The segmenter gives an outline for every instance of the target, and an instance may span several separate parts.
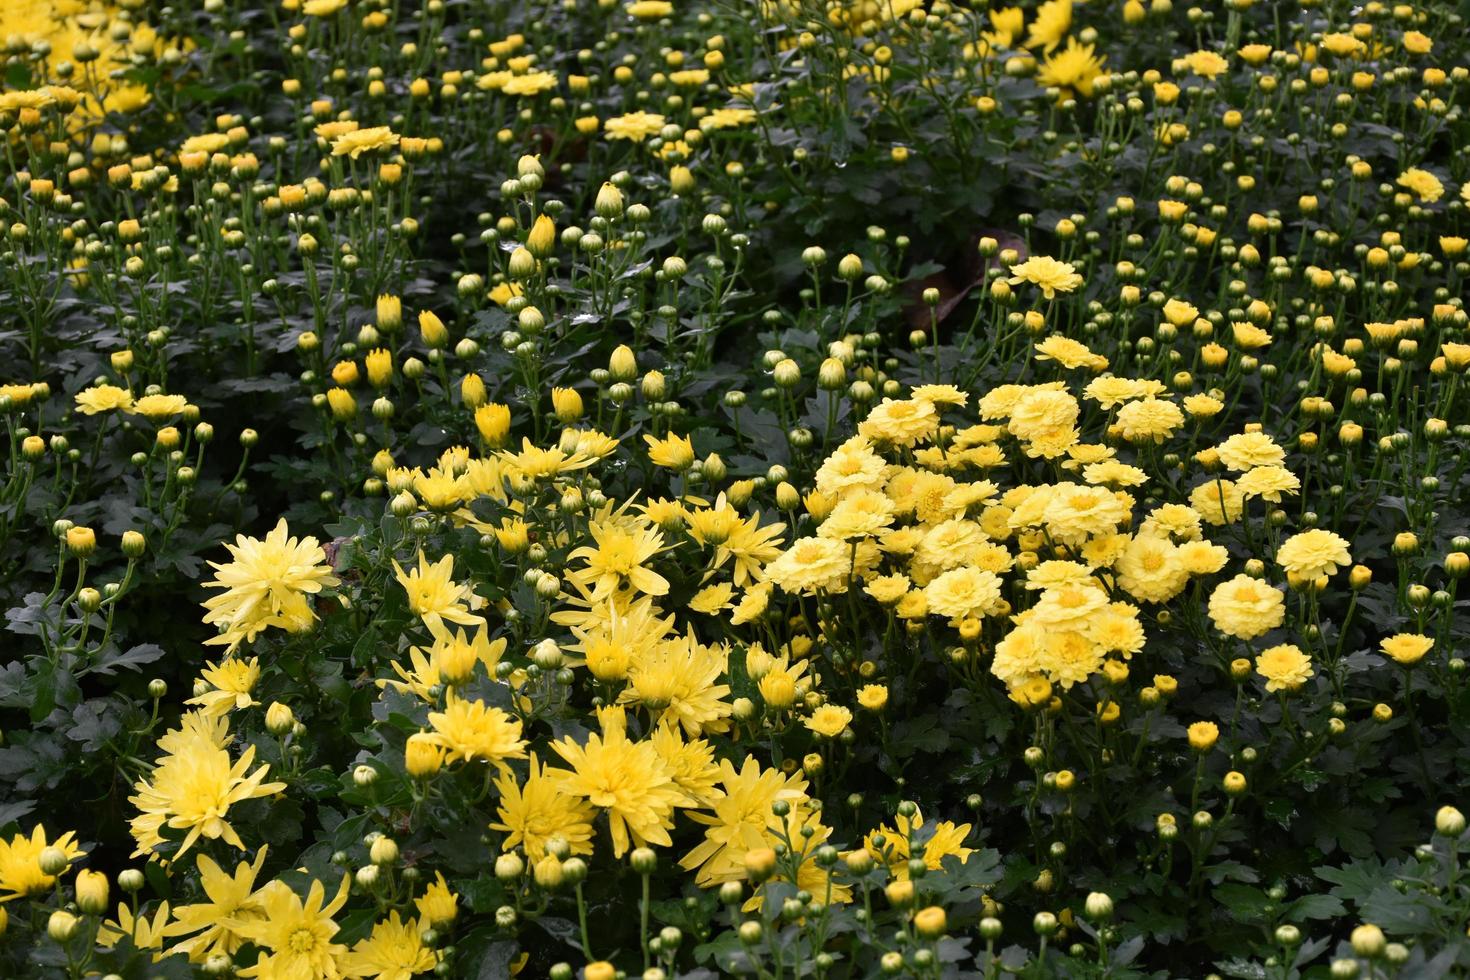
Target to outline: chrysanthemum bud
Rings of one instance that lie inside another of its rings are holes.
[[[42,850],[38,858],[38,864],[43,874],[54,877],[63,873],[70,866],[70,859],[61,848],[54,846],[49,846]]]
[[[1437,811],[1435,819],[1436,830],[1439,834],[1450,837],[1457,837],[1464,833],[1466,826],[1466,819],[1462,812],[1455,807],[1446,805],[1442,807]]]
[[[55,942],[64,943],[69,941],[76,935],[79,921],[72,913],[59,909],[52,912],[47,923],[47,933]]]
[[[915,929],[921,937],[928,939],[934,939],[943,935],[947,928],[947,917],[944,909],[939,906],[930,906],[915,913],[913,921]]]
[[[395,333],[402,327],[402,305],[400,297],[392,295],[379,295],[375,303],[376,323],[379,330],[389,334]]]
[[[147,550],[148,544],[147,539],[136,530],[125,530],[122,534],[122,554],[129,558],[143,558],[143,552]]]
[[[1383,954],[1386,946],[1386,937],[1378,926],[1366,923],[1356,927],[1351,934],[1350,941],[1355,954],[1365,959],[1375,959]]]
[[[106,912],[108,906],[109,884],[107,876],[99,871],[85,869],[78,872],[75,883],[75,890],[77,905],[85,914],[98,915]]]
[[[369,855],[373,864],[381,866],[395,864],[399,856],[399,847],[391,837],[382,836],[374,840],[370,848]]]
[[[510,255],[507,265],[507,273],[514,280],[526,280],[535,274],[537,266],[535,255],[527,248],[523,246],[517,246]]]
[[[290,706],[276,700],[266,709],[265,722],[267,729],[270,733],[279,737],[288,733],[294,727],[296,720]]]
[[[497,858],[494,867],[495,876],[502,881],[512,881],[517,879],[525,872],[525,862],[517,852],[510,852],[501,855]]]
[[[409,737],[405,746],[405,767],[410,776],[417,778],[423,778],[438,772],[443,763],[444,751],[421,732]]]
[[[91,528],[83,526],[74,526],[67,529],[65,533],[65,541],[68,552],[74,556],[81,558],[90,557],[96,550],[96,540],[95,533]]]
[[[774,850],[770,848],[759,848],[748,851],[744,857],[744,869],[751,882],[760,883],[768,879],[776,871],[777,856]]]
[[[617,187],[608,182],[603,182],[595,198],[594,209],[598,215],[607,220],[614,220],[623,214],[625,205],[622,193]]]
[[[1110,919],[1114,910],[1114,904],[1110,896],[1101,892],[1091,892],[1086,897],[1084,904],[1084,912],[1088,919],[1094,922],[1101,922]]]
[[[582,397],[575,389],[556,387],[552,389],[552,398],[553,408],[557,418],[565,424],[572,424],[582,417],[584,409]]]
[[[553,890],[560,887],[564,880],[563,867],[563,862],[553,855],[548,853],[535,863],[533,870],[533,878],[538,887],[548,890]]]
[[[556,241],[556,231],[554,219],[543,213],[537,217],[526,238],[525,247],[536,258],[547,258],[554,252]]]
[[[609,361],[609,374],[614,381],[628,382],[637,376],[638,369],[635,354],[628,345],[620,345],[613,351]]]
[[[460,387],[461,399],[467,408],[475,410],[486,404],[487,394],[485,384],[478,374],[470,372],[462,379]]]
[[[446,345],[448,338],[448,331],[441,319],[431,311],[421,311],[418,316],[418,322],[421,336],[426,346],[432,349],[441,349]]]

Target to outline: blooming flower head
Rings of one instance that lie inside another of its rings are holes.
[[[1230,436],[1216,447],[1221,461],[1232,470],[1246,471],[1258,466],[1279,466],[1285,461],[1285,452],[1270,436],[1258,431],[1249,431]]]
[[[428,716],[433,742],[447,750],[449,761],[461,760],[465,761],[482,760],[496,765],[503,771],[508,760],[526,758],[525,742],[522,738],[522,723],[499,708],[488,706],[477,700],[462,699],[451,691],[443,711],[431,712]]]
[[[1266,679],[1267,692],[1293,691],[1301,687],[1314,674],[1310,658],[1296,646],[1291,644],[1284,644],[1267,648],[1256,659],[1257,673]]]
[[[133,822],[134,836],[139,840],[138,854],[152,853],[162,842],[162,828],[185,832],[175,857],[183,855],[200,838],[220,840],[242,851],[246,846],[225,816],[234,803],[278,793],[286,788],[285,782],[265,782],[270,766],[263,764],[250,772],[255,755],[255,745],[247,746],[238,760],[232,760],[228,748],[220,744],[211,728],[187,725],[166,746],[166,753],[149,776],[135,785],[136,795],[128,799],[141,813]]]
[[[1434,642],[1432,638],[1421,634],[1411,633],[1400,633],[1380,640],[1380,650],[1400,665],[1408,666],[1417,663],[1433,648]]]
[[[226,590],[203,603],[207,611],[204,622],[222,627],[221,635],[205,641],[211,644],[224,644],[232,651],[242,642],[252,641],[264,628],[277,627],[293,633],[305,631],[316,619],[308,598],[338,582],[316,537],[291,538],[284,518],[262,540],[239,535],[233,545],[225,545],[233,560],[228,563],[210,563],[217,572],[215,579],[204,586]]]
[[[924,591],[930,612],[954,618],[979,617],[995,612],[1001,599],[1000,579],[992,572],[968,566],[945,571],[928,584]]]
[[[696,883],[703,888],[744,877],[743,857],[749,851],[768,846],[767,836],[778,821],[772,812],[772,804],[782,801],[794,807],[806,799],[807,783],[799,771],[789,776],[774,768],[763,769],[755,758],[746,755],[738,771],[730,760],[719,761],[720,793],[704,809],[689,812],[690,819],[706,827],[705,838],[680,860],[679,865],[686,870],[696,870]]]
[[[495,781],[498,798],[497,821],[490,824],[490,828],[508,834],[502,845],[505,852],[521,847],[530,861],[539,861],[545,854],[547,844],[558,838],[566,843],[573,854],[591,854],[594,811],[585,799],[561,792],[560,778],[549,774],[532,753],[527,779],[519,783],[511,772],[503,771]]]
[[[214,953],[234,954],[246,940],[239,930],[240,924],[258,921],[264,913],[255,890],[255,883],[265,860],[267,849],[261,846],[252,862],[239,861],[233,874],[228,874],[208,855],[198,853],[196,860],[203,900],[193,904],[178,906],[174,909],[173,920],[163,932],[166,937],[190,937],[170,946],[169,953],[185,953],[193,963],[201,963]]]
[[[649,459],[655,465],[682,472],[690,467],[695,459],[695,452],[690,438],[671,433],[662,439],[646,434],[644,438],[648,448]]]
[[[1261,580],[1241,573],[1228,581],[1220,583],[1211,594],[1208,604],[1209,615],[1216,628],[1226,635],[1248,640],[1260,636],[1284,622],[1285,609],[1283,592]]]
[[[389,149],[398,145],[400,137],[387,126],[378,126],[354,131],[342,134],[332,141],[332,156],[347,156],[355,160],[365,153]]]
[[[619,697],[619,703],[641,705],[664,725],[681,727],[691,736],[728,730],[732,706],[723,699],[730,694],[730,686],[716,682],[727,670],[728,650],[722,646],[711,646],[699,643],[692,634],[674,636],[639,653],[630,665],[627,673],[628,685]]]
[[[340,961],[346,974],[352,976],[377,977],[387,980],[410,977],[431,972],[439,962],[440,954],[425,944],[422,937],[424,929],[416,919],[402,920],[397,909],[390,911],[388,918],[375,923],[370,935],[358,941]]]
[[[824,738],[834,738],[847,728],[853,717],[851,710],[844,707],[830,704],[820,706],[802,722],[807,729]]]
[[[206,714],[213,716],[226,714],[230,711],[252,706],[258,703],[251,696],[251,691],[261,675],[258,658],[251,658],[248,662],[240,659],[227,659],[218,664],[210,664],[201,674],[201,679],[208,684],[210,689],[186,702],[191,705],[199,705]]]
[[[421,551],[417,567],[406,572],[395,559],[393,566],[397,580],[407,594],[409,608],[432,630],[443,627],[445,621],[468,626],[478,625],[483,620],[469,611],[482,603],[475,594],[471,585],[456,583],[453,579],[454,555],[447,555],[432,565]]]
[[[43,852],[53,847],[61,851],[70,862],[82,856],[83,852],[75,842],[75,834],[68,831],[49,843],[47,831],[41,824],[36,824],[30,835],[16,834],[8,841],[0,838],[0,904],[14,899],[39,896],[49,891],[55,886],[58,876],[45,873],[41,867],[40,859]]]
[[[158,422],[182,413],[189,403],[183,395],[152,394],[138,399],[133,403],[131,411],[144,416],[151,421]]]
[[[1033,256],[1012,267],[1010,281],[1012,285],[1028,283],[1039,287],[1046,299],[1055,299],[1057,293],[1071,293],[1083,284],[1083,278],[1072,265],[1048,256]]]
[[[819,591],[836,592],[845,591],[851,565],[848,544],[828,538],[810,537],[797,540],[765,568],[767,579],[788,593],[811,594]]]
[[[1073,0],[1047,0],[1037,8],[1025,45],[1028,49],[1040,47],[1048,53],[1057,46],[1070,29],[1073,12]]]
[[[611,726],[604,734],[590,734],[582,745],[569,736],[552,743],[552,747],[571,769],[554,771],[561,780],[563,792],[584,799],[607,814],[616,857],[622,857],[631,846],[649,844],[671,845],[668,830],[673,827],[673,810],[685,797],[652,742],[630,742],[623,727]]]
[[[610,139],[626,140],[634,142],[642,142],[659,131],[665,124],[666,120],[663,115],[640,110],[617,117],[607,119],[603,123],[603,129]]]
[[[910,447],[931,438],[937,430],[939,416],[933,402],[919,399],[897,400],[887,398],[874,407],[859,425],[858,430],[860,435],[870,440],[900,447]]]
[[[585,566],[570,573],[569,577],[592,590],[593,599],[601,599],[620,589],[627,588],[653,596],[664,596],[669,590],[669,582],[645,564],[664,549],[664,538],[660,531],[652,527],[613,520],[602,521],[594,520],[589,524],[589,531],[595,543],[577,548],[568,555],[568,561],[579,560],[585,562]]]
[[[1346,540],[1332,531],[1314,528],[1294,535],[1286,540],[1279,548],[1276,557],[1278,563],[1293,579],[1309,581],[1320,577],[1333,575],[1339,568],[1347,566],[1352,561]]]
[[[667,0],[635,0],[626,6],[627,13],[634,19],[648,21],[661,19],[672,15],[675,6]]]
[[[336,895],[328,902],[323,883],[312,880],[305,902],[284,882],[276,880],[267,883],[257,894],[262,917],[239,925],[241,933],[265,952],[252,968],[241,971],[241,975],[270,980],[279,977],[336,977],[341,975],[340,962],[348,948],[333,941],[340,929],[333,917],[345,904],[349,895],[350,876],[344,876]]]
[[[126,389],[108,384],[100,384],[81,390],[75,397],[75,402],[79,411],[88,416],[116,410],[127,412],[133,410],[134,402],[132,394]]]
[[[1102,74],[1105,57],[1096,55],[1094,45],[1082,44],[1074,37],[1068,36],[1066,47],[1060,51],[1046,55],[1037,73],[1037,79],[1041,84],[1059,89],[1064,99],[1072,92],[1085,97],[1091,97],[1095,80]]]
[[[1409,168],[1397,177],[1395,183],[1414,194],[1423,203],[1432,203],[1437,201],[1443,196],[1444,186],[1437,176],[1430,171],[1419,168]]]

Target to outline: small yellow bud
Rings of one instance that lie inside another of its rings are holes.
[[[556,230],[554,220],[547,215],[543,214],[538,216],[526,238],[525,248],[536,258],[547,258],[553,253],[556,242]]]
[[[73,526],[65,532],[65,541],[67,549],[72,555],[81,558],[90,557],[96,550],[96,538],[95,533],[91,528],[82,526]]]
[[[76,934],[78,926],[78,919],[72,914],[64,910],[59,909],[52,912],[47,922],[47,931],[50,938],[59,943],[67,942]]]
[[[554,411],[558,419],[565,424],[573,424],[582,417],[584,409],[582,397],[575,389],[556,387],[552,389],[552,399]]]
[[[624,198],[620,190],[614,185],[605,181],[601,186],[595,198],[594,209],[598,215],[608,220],[612,220],[621,216],[624,211]]]
[[[276,701],[271,704],[266,711],[265,722],[267,729],[270,733],[279,737],[284,735],[292,729],[296,722],[292,709],[282,702]]]
[[[613,352],[609,361],[609,374],[614,381],[628,382],[638,375],[636,358],[631,348],[626,345],[619,345]]]
[[[921,937],[928,939],[934,939],[944,934],[947,927],[947,918],[944,908],[937,906],[930,906],[916,913],[913,921],[916,930]]]
[[[78,872],[75,883],[75,889],[77,905],[85,913],[92,915],[99,915],[106,912],[108,906],[109,884],[107,876],[99,871],[85,869]]]
[[[418,322],[421,336],[426,346],[432,349],[439,349],[444,347],[448,340],[448,331],[440,318],[434,313],[430,311],[421,311],[418,316]]]
[[[477,373],[469,373],[462,379],[460,388],[462,401],[469,409],[476,410],[485,404],[488,396],[484,382]]]

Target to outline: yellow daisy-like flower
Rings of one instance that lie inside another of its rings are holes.
[[[360,158],[363,154],[390,149],[398,145],[401,137],[386,126],[379,126],[360,129],[342,134],[332,141],[331,150],[333,156],[347,156],[354,160]]]
[[[262,540],[239,535],[233,545],[225,545],[233,560],[228,563],[209,563],[218,573],[205,587],[226,590],[203,603],[207,612],[203,622],[221,627],[222,634],[205,642],[211,644],[224,644],[232,651],[242,642],[252,641],[261,630],[276,626],[292,633],[307,630],[316,619],[308,598],[338,583],[316,538],[310,536],[299,539],[291,536],[284,518]]]
[[[1265,649],[1256,659],[1257,673],[1267,680],[1266,687],[1267,692],[1285,691],[1289,692],[1300,688],[1314,673],[1309,656],[1293,644],[1282,644]]]
[[[1075,37],[1068,37],[1065,49],[1055,53],[1047,53],[1037,73],[1037,79],[1041,84],[1061,90],[1061,98],[1065,99],[1073,93],[1086,97],[1092,97],[1094,82],[1103,72],[1106,57],[1096,55],[1094,45],[1079,43]]]
[[[460,585],[453,580],[454,560],[453,555],[447,555],[431,565],[425,555],[420,551],[417,568],[405,572],[395,559],[393,566],[397,580],[407,593],[409,609],[431,630],[442,629],[446,621],[466,626],[476,626],[482,622],[481,618],[471,613],[470,608],[478,608],[482,603],[470,584]]]
[[[1444,186],[1437,176],[1427,170],[1420,168],[1409,168],[1396,178],[1396,184],[1410,191],[1423,203],[1432,203],[1437,201],[1443,196]]]
[[[570,579],[592,589],[592,599],[598,600],[624,588],[654,596],[668,594],[669,581],[645,565],[665,548],[662,532],[651,527],[596,520],[589,523],[589,531],[596,545],[585,545],[572,551],[568,556],[568,561],[584,561],[585,567],[568,573]]]
[[[102,384],[81,390],[75,397],[75,403],[79,411],[88,416],[116,410],[131,412],[135,406],[132,394],[127,389],[107,384]]]
[[[345,904],[349,896],[350,876],[344,875],[337,894],[328,902],[322,882],[313,879],[304,902],[286,883],[276,880],[267,883],[257,894],[263,918],[238,925],[241,934],[265,952],[254,965],[239,975],[267,980],[290,977],[339,977],[341,961],[348,947],[333,941],[340,929],[333,917]]]
[[[522,848],[528,859],[534,863],[545,856],[547,845],[556,837],[565,842],[573,854],[591,854],[594,810],[585,800],[562,792],[560,779],[546,770],[532,753],[527,778],[522,784],[508,771],[503,771],[496,779],[498,821],[490,824],[491,829],[508,834],[501,847],[505,851]]]
[[[505,772],[508,760],[526,758],[526,743],[522,737],[522,723],[500,708],[488,706],[480,701],[460,698],[451,690],[443,711],[429,712],[428,719],[431,728],[430,741],[446,749],[448,761],[462,760],[466,761],[481,760],[491,763]]]
[[[652,742],[630,742],[623,727],[612,725],[606,733],[589,735],[584,744],[579,744],[569,736],[551,745],[571,770],[552,770],[561,781],[563,792],[584,799],[607,814],[614,847],[614,856],[620,858],[633,846],[652,844],[669,846],[672,842],[668,832],[673,826],[673,811],[685,798]]]
[[[1084,284],[1083,278],[1072,265],[1048,256],[1034,256],[1010,268],[1012,274],[1009,281],[1012,285],[1028,283],[1039,287],[1046,299],[1054,299],[1057,293],[1071,293]]]
[[[46,829],[38,823],[29,835],[17,834],[8,841],[0,839],[0,904],[19,898],[29,898],[44,894],[55,886],[58,876],[43,873],[40,863],[41,854],[51,847],[60,850],[70,863],[84,854],[75,841],[75,834],[71,832],[64,833],[53,841],[49,841]]]
[[[185,953],[193,963],[202,963],[213,953],[234,954],[246,941],[240,930],[241,923],[257,922],[265,914],[255,891],[255,884],[268,850],[261,846],[252,862],[239,862],[233,874],[226,874],[214,860],[204,853],[196,856],[200,886],[207,900],[174,908],[173,921],[163,930],[166,937],[190,937],[169,947],[168,953]]]
[[[705,838],[680,860],[680,868],[696,871],[695,881],[702,888],[728,881],[737,880],[744,876],[743,858],[747,852],[767,845],[767,835],[779,822],[770,809],[779,800],[794,807],[807,799],[807,783],[799,771],[788,776],[773,768],[763,769],[757,760],[747,755],[738,770],[728,758],[719,761],[719,789],[723,792],[706,805],[709,812],[695,811],[688,813],[690,819],[706,827]]]
[[[241,851],[246,847],[234,828],[225,818],[232,804],[281,792],[286,788],[285,782],[264,782],[270,767],[264,763],[250,773],[256,747],[248,745],[238,760],[231,760],[229,752],[208,730],[197,727],[182,730],[147,779],[135,783],[136,795],[128,800],[140,810],[140,816],[134,820],[134,835],[139,839],[138,855],[154,852],[163,827],[186,832],[175,857],[183,855],[201,836],[209,840],[221,840]]]
[[[251,658],[248,662],[237,659],[227,659],[218,664],[209,664],[200,677],[209,685],[210,689],[188,700],[186,704],[199,706],[206,715],[213,717],[227,714],[232,710],[241,709],[258,704],[250,695],[261,674],[258,658]]]
[[[666,123],[665,116],[640,110],[605,120],[602,124],[602,129],[610,139],[626,140],[640,143],[657,133]]]
[[[1409,633],[1402,633],[1380,640],[1380,650],[1400,665],[1409,666],[1419,662],[1433,648],[1434,642],[1432,638],[1421,634]]]
[[[1276,557],[1278,564],[1291,576],[1301,579],[1314,579],[1321,576],[1334,574],[1339,568],[1347,566],[1352,561],[1347,541],[1335,533],[1324,529],[1311,529],[1294,535],[1283,543],[1278,550]]]
[[[130,410],[134,413],[140,414],[152,421],[158,422],[182,413],[188,405],[187,399],[181,395],[153,394],[137,399]]]
[[[358,977],[377,977],[381,980],[406,980],[413,976],[431,972],[438,965],[441,954],[424,944],[422,936],[425,929],[416,919],[402,920],[397,909],[391,911],[388,918],[375,923],[370,934],[353,945],[352,950],[340,958],[342,969],[348,975]]]
[[[827,704],[820,706],[809,716],[803,720],[803,724],[807,729],[824,738],[834,738],[847,728],[853,717],[851,710],[841,706]]]

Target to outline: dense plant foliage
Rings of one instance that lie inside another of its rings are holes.
[[[293,0],[284,3],[3,0],[0,483],[0,977],[531,977],[1437,977],[1470,974],[1463,796],[1470,785],[1470,695],[1458,585],[1470,570],[1470,358],[1466,23],[1456,4],[1048,1],[1004,8],[939,0]]]

